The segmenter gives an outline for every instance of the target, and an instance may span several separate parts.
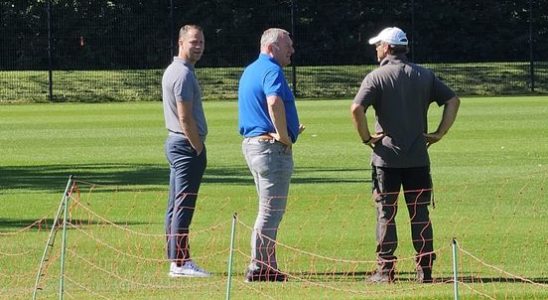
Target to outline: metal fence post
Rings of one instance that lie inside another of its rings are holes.
[[[458,288],[458,272],[457,267],[458,269],[457,258],[457,242],[455,238],[453,238],[452,243],[453,264],[453,276],[454,286],[453,284],[454,290],[454,299],[457,300],[459,299]]]
[[[66,259],[67,237],[67,231],[68,213],[68,209],[71,191],[71,190],[66,191],[64,197],[64,205],[62,233],[61,250],[60,274],[59,293],[59,300],[64,300],[65,280],[65,263]],[[70,176],[69,181],[72,181],[73,176]]]
[[[170,23],[169,21],[170,27],[170,34],[169,38],[170,44],[169,42],[170,50],[170,58],[168,59],[172,60],[174,56],[174,26],[175,28],[174,21],[174,9],[173,0],[170,0],[170,10],[169,17]]]
[[[37,272],[32,298],[33,300],[37,299],[37,294],[39,290],[43,290],[39,286],[42,275],[43,277],[42,271],[44,270],[45,264],[49,259],[49,255],[54,245],[55,241],[56,234],[58,230],[58,223],[63,209],[63,218],[66,218],[65,211],[66,207],[68,203],[68,196],[70,192],[71,187],[73,183],[73,176],[71,175],[68,180],[66,186],[65,190],[62,197],[57,211],[53,220],[52,226],[45,247],[41,260],[38,272]],[[65,224],[66,220],[62,223]]]
[[[237,213],[234,213],[233,215],[231,231],[230,242],[230,247],[227,272],[227,283],[226,296],[226,300],[230,300],[231,294],[232,273],[232,269],[234,250],[234,246],[235,234],[237,218]]]
[[[529,0],[529,34],[530,66],[530,76],[531,88],[531,92],[534,93],[535,89],[535,82],[534,61],[534,47],[533,42],[534,44],[533,35],[533,0]]]
[[[414,50],[415,36],[415,4],[414,0],[412,0],[411,3],[411,42],[410,46],[411,60],[413,62],[415,62],[415,54]]]
[[[293,40],[294,42],[296,38],[295,23],[295,12],[297,4],[296,5],[296,0],[291,0],[291,32]],[[294,95],[297,96],[298,94],[297,84],[296,71],[296,66],[295,55],[293,55],[292,64],[292,82]]]
[[[53,101],[53,85],[52,64],[53,66],[52,59],[52,34],[51,17],[52,19],[51,12],[51,0],[47,0],[46,5],[47,26],[48,34],[48,51],[47,49],[48,55],[48,95],[49,101]]]

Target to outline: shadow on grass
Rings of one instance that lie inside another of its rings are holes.
[[[297,168],[294,172],[291,182],[297,184],[333,183],[370,183],[371,179],[370,177],[371,169],[357,168],[316,168],[314,167],[310,168],[307,167],[303,168]],[[311,172],[313,176],[310,175]]]
[[[5,189],[20,189],[30,191],[42,190],[62,193],[71,174],[77,179],[88,181],[95,184],[106,185],[122,185],[151,186],[165,184],[168,182],[168,167],[149,164],[136,165],[126,164],[73,164],[71,165],[51,165],[29,166],[16,166],[0,167],[0,188]]]
[[[466,276],[460,277],[458,279],[459,282],[470,283],[512,283],[531,284],[531,283],[518,278],[506,277],[493,277],[471,276]],[[526,279],[538,284],[548,284],[548,277],[530,277]],[[436,282],[453,283],[453,277],[438,277],[440,278],[435,278]]]
[[[60,165],[18,166],[12,166],[0,167],[0,189],[20,189],[26,192],[33,191],[63,192],[69,177],[72,175],[77,180],[93,184],[107,186],[112,189],[121,186],[138,187],[139,190],[164,190],[168,183],[169,169],[167,165],[142,164],[82,164]],[[367,172],[362,169],[324,168],[303,168],[295,170],[295,174],[292,179],[292,183],[297,184],[332,183],[352,183],[367,182],[366,179],[358,178],[353,174],[357,172],[366,176]],[[207,167],[202,183],[209,184],[252,185],[254,180],[246,167],[221,167],[217,168]],[[314,175],[307,175],[310,171]]]
[[[51,230],[54,220],[53,218],[47,218],[38,220],[22,219],[14,219],[0,218],[0,230],[4,230],[24,228],[29,228],[29,231],[36,232],[47,231]],[[83,219],[71,219],[70,222],[73,226],[80,227],[84,226],[97,225],[111,226],[113,224],[91,220]],[[121,222],[111,222],[116,225],[123,226],[137,225],[150,224],[148,223],[139,222],[131,221],[125,221]],[[58,221],[56,226],[62,226],[62,222]],[[73,229],[70,225],[66,229]]]
[[[328,282],[349,282],[366,281],[368,277],[372,275],[373,272],[363,271],[359,271],[355,272],[300,272],[290,273],[291,276],[313,281]],[[531,283],[518,278],[506,277],[499,277],[477,276],[468,275],[458,277],[459,282],[468,283],[512,283],[531,284]],[[415,272],[397,272],[395,282],[416,282],[415,276]],[[548,277],[530,277],[526,279],[538,284],[548,284]],[[434,283],[442,283],[453,284],[453,277],[434,277]]]

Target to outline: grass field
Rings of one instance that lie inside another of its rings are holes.
[[[375,213],[369,194],[369,152],[359,141],[349,118],[349,101],[319,100],[298,102],[301,120],[307,127],[294,149],[295,168],[287,211],[280,230],[278,252],[281,268],[289,273],[292,280],[285,284],[243,284],[243,271],[248,261],[250,227],[257,212],[254,187],[240,151],[235,102],[207,102],[205,106],[210,132],[207,142],[208,164],[193,225],[192,246],[196,261],[215,274],[211,279],[168,280],[162,237],[168,171],[163,152],[164,131],[161,103],[56,104],[0,105],[0,299],[29,299],[51,224],[69,175],[75,175],[79,181],[80,195],[74,194],[70,211],[71,225],[68,230],[65,290],[67,299],[221,299],[225,297],[230,228],[233,213],[238,212],[233,275],[232,299],[449,299],[453,298],[451,240],[456,237],[459,245],[459,292],[463,299],[548,299],[548,199],[546,190],[548,175],[548,97],[500,97],[495,98],[464,98],[458,119],[448,136],[430,149],[437,207],[432,212],[438,261],[433,272],[439,283],[425,286],[413,283],[412,251],[407,213],[403,207],[398,215],[399,255],[398,282],[392,285],[368,285],[363,280],[374,267],[374,235]],[[58,235],[38,299],[55,299],[59,283],[60,237]],[[440,109],[432,106],[430,121],[433,129],[440,115]],[[26,227],[41,218],[46,218],[39,226]]]

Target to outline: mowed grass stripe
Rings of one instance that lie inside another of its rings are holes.
[[[160,101],[144,103],[10,105],[0,105],[0,200],[3,206],[0,216],[0,232],[16,230],[44,216],[52,218],[69,174],[108,186],[85,195],[85,203],[95,211],[134,230],[161,234],[167,194],[167,165],[163,151],[165,132]],[[466,250],[508,271],[531,278],[547,278],[548,271],[542,262],[547,261],[546,236],[548,205],[545,188],[547,180],[548,146],[547,97],[500,97],[496,98],[464,98],[457,122],[446,137],[430,149],[436,193],[436,208],[432,212],[436,248],[447,247],[454,236]],[[350,99],[298,101],[301,121],[308,127],[294,147],[295,166],[288,208],[280,232],[280,242],[292,247],[326,256],[359,261],[374,260],[374,242],[375,210],[370,198],[369,150],[360,143],[350,121]],[[221,222],[229,222],[234,212],[238,212],[241,222],[252,225],[256,212],[255,190],[241,153],[241,138],[237,131],[237,102],[206,102],[205,106],[210,132],[207,142],[208,164],[193,225],[194,230],[200,230]],[[329,276],[336,273],[370,271],[372,266],[324,262],[281,247],[279,252],[282,269],[295,273],[318,272],[320,280],[343,288],[367,292],[369,298],[448,299],[452,297],[451,285],[418,288],[412,284],[372,287],[364,285],[359,276]],[[209,289],[188,293],[184,289],[166,290],[129,289],[121,283],[101,277],[95,279],[69,262],[71,276],[107,295],[122,295],[127,298],[168,298],[183,295],[198,299],[202,296],[222,297],[223,289]],[[165,281],[165,269],[140,265],[131,273],[131,261],[102,248],[71,231],[68,242],[77,243],[82,255],[94,257],[104,266],[116,266],[136,281],[160,284]],[[0,252],[10,253],[29,248],[35,256],[0,259],[0,269],[21,273],[21,265],[36,266],[48,234],[32,231],[13,238],[1,237]],[[94,233],[121,249],[140,249],[136,254],[145,257],[163,258],[162,241],[127,239],[128,235],[104,226],[90,225]],[[282,299],[322,298],[347,299],[355,295],[323,288],[307,287],[297,281],[283,287],[266,285],[258,287],[261,292]],[[479,290],[496,298],[542,298],[548,296],[545,289],[509,282],[473,285]],[[222,229],[194,237],[192,249],[196,256],[227,248],[229,228]],[[397,218],[400,243],[397,253],[402,258],[413,256],[406,208],[402,205]],[[480,274],[485,280],[499,275],[476,263],[464,259],[462,274]],[[434,272],[437,277],[451,277],[451,259],[449,251],[441,252]],[[200,263],[220,277],[226,270],[226,256],[221,255]],[[29,287],[34,280],[11,280],[0,276],[0,285],[11,289]],[[239,226],[237,244],[243,252],[248,252],[249,232]],[[247,288],[235,284],[234,298],[253,299]],[[435,129],[442,110],[432,106],[429,127]],[[244,257],[236,256],[234,271],[241,273],[247,263]],[[84,299],[94,297],[71,286],[72,294]],[[402,263],[400,272],[413,272],[412,264]],[[465,297],[479,297],[468,290],[461,290]]]

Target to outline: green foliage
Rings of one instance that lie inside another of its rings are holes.
[[[98,1],[65,0],[37,1],[5,0],[0,3],[0,38],[3,46],[0,50],[0,69],[16,70],[23,69],[40,70],[48,67],[48,25],[47,3],[51,3],[51,44],[53,69],[117,69],[160,68],[167,64],[176,48],[177,29],[183,24],[194,23],[203,25],[207,43],[207,50],[202,62],[208,67],[223,67],[245,65],[258,49],[259,35],[268,27],[281,27],[291,31],[295,40],[296,58],[300,65],[351,65],[374,62],[374,51],[366,41],[386,26],[399,26],[409,34],[413,60],[418,62],[521,61],[529,59],[546,60],[548,25],[544,12],[548,10],[548,0],[514,1],[438,1],[380,0],[368,1],[352,0],[335,2],[328,0],[301,0],[297,1],[251,0],[230,1],[204,0],[189,5],[185,2],[160,0],[142,1],[126,0]]]

